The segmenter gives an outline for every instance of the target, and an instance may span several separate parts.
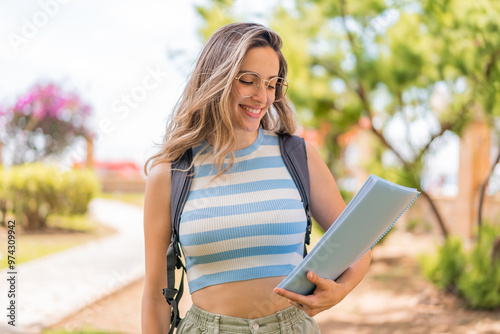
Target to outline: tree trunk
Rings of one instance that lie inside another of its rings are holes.
[[[482,212],[484,201],[485,194],[488,183],[490,178],[493,173],[496,166],[500,161],[500,148],[496,158],[496,159],[493,164],[489,173],[482,184],[480,191],[479,207],[478,212],[478,226],[481,227],[482,223]]]
[[[39,215],[38,212],[28,212],[30,213],[26,213],[26,217],[27,221],[26,228],[30,230],[36,230],[45,228],[46,226],[45,218]]]
[[[500,260],[500,236],[497,236],[493,243],[491,257],[491,265],[493,266],[495,262]]]
[[[430,197],[428,193],[423,190],[421,190],[421,194],[425,197],[430,205],[433,212],[436,218],[441,229],[442,235],[446,238],[448,237],[449,233],[438,209],[431,197]]]

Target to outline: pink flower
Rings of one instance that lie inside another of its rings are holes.
[[[0,116],[11,114],[16,117],[33,117],[40,121],[47,118],[60,121],[66,123],[65,127],[74,128],[79,128],[84,129],[86,120],[91,114],[91,107],[80,100],[79,96],[71,92],[65,92],[57,86],[53,84],[46,84],[44,85],[35,85],[25,94],[18,99],[13,107],[4,110],[0,110]]]
[[[32,116],[40,120],[44,118],[46,114],[46,110],[44,107],[44,106],[41,101],[37,100],[32,103],[31,117]]]

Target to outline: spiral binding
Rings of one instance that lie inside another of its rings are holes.
[[[376,243],[384,237],[393,226],[399,219],[407,210],[419,196],[420,194],[420,192],[419,192],[403,211],[400,214],[394,221],[385,231],[368,249],[363,252],[364,253],[355,260],[351,265],[355,263],[369,250],[374,247]]]

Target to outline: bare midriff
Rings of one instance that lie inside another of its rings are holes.
[[[223,315],[250,319],[254,319],[267,316],[289,307],[290,305],[287,299],[279,296],[272,291],[285,277],[268,277],[263,278],[225,283],[206,287],[196,291],[192,295],[192,300],[195,305],[205,311]]]

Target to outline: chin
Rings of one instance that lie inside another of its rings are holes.
[[[260,125],[258,126],[236,126],[235,129],[237,131],[246,132],[244,133],[252,134],[258,131]]]

